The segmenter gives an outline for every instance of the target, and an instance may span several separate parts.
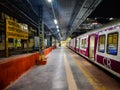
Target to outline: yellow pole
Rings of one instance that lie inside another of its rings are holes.
[[[41,55],[40,61],[41,59],[41,61],[44,60],[44,26],[42,18],[43,20],[42,16],[43,18],[43,6],[41,5],[37,8],[39,9],[39,13],[38,24],[38,31],[39,37],[41,41],[41,51],[40,49],[40,45],[39,48]]]
[[[7,33],[8,29],[8,23],[6,18],[6,37],[5,44],[5,48],[6,52],[5,50],[6,56],[7,58],[8,56],[8,37]]]
[[[27,38],[27,53],[30,51],[28,50],[29,48],[28,40]]]
[[[6,36],[6,57],[8,57],[8,38]]]

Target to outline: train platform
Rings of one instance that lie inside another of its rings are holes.
[[[47,64],[45,65],[36,65],[25,73],[18,79],[13,83],[6,88],[5,90],[120,90],[120,82],[116,80],[107,74],[99,68],[89,62],[79,55],[75,53],[69,49],[65,47],[58,47],[58,48],[54,50],[49,54],[47,56]]]

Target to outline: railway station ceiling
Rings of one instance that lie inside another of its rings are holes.
[[[47,28],[51,33],[51,34],[59,40],[63,40],[70,36],[73,37],[91,30],[101,26],[115,19],[120,17],[120,15],[118,11],[116,11],[120,8],[119,1],[120,0],[51,0],[51,2],[48,2],[48,0],[0,0],[0,4],[2,7],[6,7],[7,9],[4,10],[9,10],[15,12],[13,13],[17,13],[20,18],[17,19],[20,19],[21,21],[21,16],[23,19],[24,17],[26,22],[30,22],[30,24],[36,27],[38,26],[39,10],[39,6],[42,5],[43,5],[43,19],[44,23]],[[57,21],[57,26],[54,22],[55,18]],[[15,15],[16,19],[18,17]]]

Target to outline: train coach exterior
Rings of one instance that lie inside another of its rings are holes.
[[[98,33],[99,37],[99,41],[98,41],[96,54],[95,59],[96,63],[100,65],[104,66],[105,70],[106,69],[117,76],[120,77],[120,46],[119,48],[120,44],[120,37],[119,39],[120,35],[120,25],[116,25],[116,26],[111,27],[99,32]]]
[[[88,35],[84,34],[86,35],[81,36],[80,38],[80,42],[79,53],[85,57],[88,58]]]
[[[79,53],[79,40],[80,39],[76,38],[76,43],[75,52]]]
[[[73,38],[69,43],[69,48],[70,48],[75,51],[76,46],[75,45],[76,41],[75,43],[75,38]]]
[[[74,42],[74,45],[70,45],[73,49],[75,51],[86,58],[93,62],[102,67],[113,74],[119,77],[120,79],[120,20],[117,20],[119,21],[113,23],[113,24],[111,23],[106,26],[105,26],[101,28],[87,33],[82,35],[78,36],[76,40],[75,39],[75,38],[71,40],[74,40],[70,43]]]

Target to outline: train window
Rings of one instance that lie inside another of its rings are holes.
[[[85,37],[83,40],[82,38],[81,47],[81,48],[86,49],[87,46],[86,39]]]
[[[104,53],[105,51],[105,35],[101,35],[100,37],[99,35],[99,40],[98,47],[98,51]]]
[[[107,48],[107,52],[108,54],[117,55],[118,49],[118,33],[116,32],[117,33],[112,33],[108,34]]]
[[[77,48],[79,48],[79,39],[77,39]]]

